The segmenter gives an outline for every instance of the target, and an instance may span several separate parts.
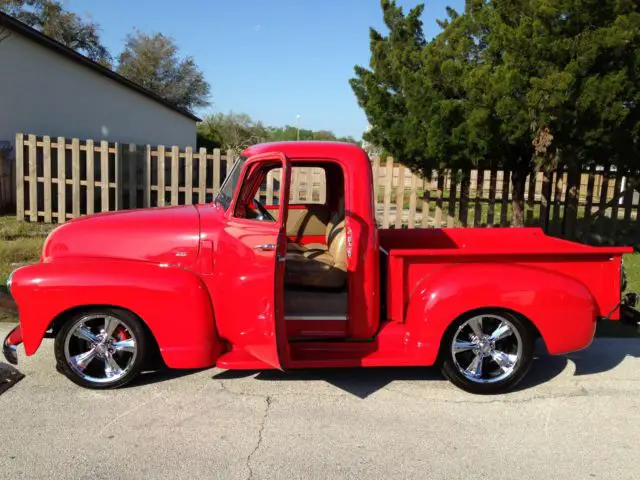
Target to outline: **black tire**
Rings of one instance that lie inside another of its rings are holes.
[[[113,308],[100,308],[87,310],[75,314],[67,320],[57,333],[54,346],[57,370],[78,385],[91,389],[112,389],[122,387],[137,377],[145,365],[149,350],[149,343],[148,334],[140,319],[130,312],[125,310]],[[100,352],[95,354],[83,367],[82,372],[80,366],[73,367],[71,358],[77,358],[72,352],[72,348],[79,351],[90,350],[96,350],[96,345],[85,338],[81,338],[73,334],[81,325],[93,335],[106,335],[99,330],[100,318],[108,318],[117,320],[115,331],[128,337],[119,339],[115,338],[116,343],[106,344],[101,343]],[[117,370],[110,368],[107,374],[107,354],[121,369],[121,375],[114,374]],[[124,350],[120,351],[114,347],[125,341],[134,341],[128,347],[135,351]],[[91,372],[100,370],[102,365],[105,377],[101,379],[97,374],[87,373],[91,367]]]
[[[532,326],[524,318],[502,309],[465,314],[452,323],[446,332],[441,345],[440,357],[441,369],[444,376],[461,389],[474,394],[499,394],[513,389],[525,376],[529,370],[533,360],[535,336]],[[482,317],[480,324],[490,333],[496,324],[501,325],[505,322],[514,333],[493,343],[485,337],[484,343],[476,345],[476,350],[468,349],[467,345],[471,344],[475,334],[468,322],[474,323],[478,317]],[[494,354],[500,357],[499,359],[516,357],[516,361],[507,364],[511,368],[505,369],[494,360]],[[454,359],[453,346],[454,338],[463,346]],[[480,364],[480,376],[475,375],[478,363]],[[471,363],[465,368],[465,356]],[[502,353],[508,353],[509,357],[504,357]],[[469,339],[465,346],[465,338]],[[483,349],[489,350],[487,354]]]

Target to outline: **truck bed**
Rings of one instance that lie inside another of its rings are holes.
[[[446,264],[473,263],[506,263],[532,266],[557,272],[574,278],[587,287],[597,302],[600,315],[618,319],[617,306],[620,300],[621,258],[623,254],[633,252],[631,247],[594,247],[547,236],[540,228],[451,228],[453,229],[379,230],[380,249],[387,255],[386,276],[388,284],[394,287],[387,289],[387,313],[390,320],[402,322],[404,309],[414,286],[421,278]]]

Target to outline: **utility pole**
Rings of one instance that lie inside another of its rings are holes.
[[[301,140],[300,139],[300,115],[298,115],[296,116],[297,134],[297,141]]]

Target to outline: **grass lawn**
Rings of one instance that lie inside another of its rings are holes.
[[[56,226],[35,223],[17,222],[13,216],[0,216],[0,292],[6,292],[6,280],[11,271],[17,268],[15,264],[37,262],[46,236]],[[625,256],[625,268],[628,280],[628,291],[640,292],[640,253]],[[603,322],[598,329],[597,336],[612,336],[617,337],[640,336],[631,329],[615,322]],[[0,321],[15,321],[15,318],[6,312],[0,310]]]

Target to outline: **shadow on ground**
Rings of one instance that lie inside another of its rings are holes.
[[[224,371],[214,375],[213,379],[231,381],[254,376],[255,380],[272,382],[293,381],[324,381],[363,400],[394,381],[445,381],[436,367],[388,367],[378,368],[317,369],[283,372],[275,370],[263,371]],[[540,348],[529,373],[515,390],[520,391],[532,388],[550,381],[564,371],[570,362],[576,366],[574,375],[578,376],[602,373],[614,369],[628,356],[640,357],[640,341],[631,339],[603,340],[588,349],[568,355],[550,356]]]

